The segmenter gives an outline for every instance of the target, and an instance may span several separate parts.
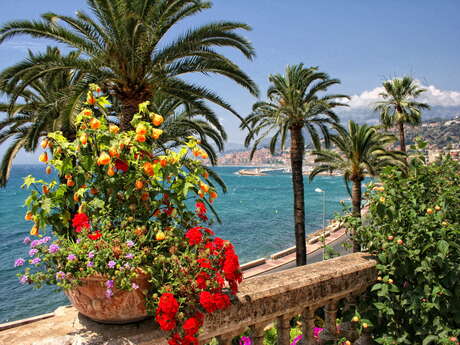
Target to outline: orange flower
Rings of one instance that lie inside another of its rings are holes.
[[[49,187],[45,185],[43,187],[42,185],[42,190],[44,194],[48,194],[49,192]]]
[[[155,140],[160,139],[158,138],[162,135],[163,131],[164,130],[158,129],[152,129],[152,136]]]
[[[39,161],[43,163],[47,163],[48,161],[48,157],[47,152],[42,153],[39,157]]]
[[[199,149],[193,149],[192,152],[195,157],[196,157],[200,156],[201,152]]]
[[[109,151],[109,155],[112,157],[116,157],[117,158],[120,156],[118,152],[115,148],[111,148]]]
[[[72,187],[76,184],[75,183],[72,179],[68,179],[66,184],[68,187]]]
[[[91,95],[88,95],[87,99],[87,103],[91,105],[94,105],[96,103],[96,99]]]
[[[146,174],[150,176],[153,176],[154,174],[154,168],[152,164],[153,163],[147,162],[146,161],[143,165],[143,169]]]
[[[209,186],[203,183],[200,183],[200,188],[204,193],[208,192],[209,188]]]
[[[83,113],[85,117],[86,116],[92,116],[93,112],[89,109],[85,109]]]
[[[165,159],[161,159],[160,162],[160,164],[163,168],[167,166],[167,160]]]
[[[38,236],[39,232],[39,229],[37,225],[35,225],[31,228],[30,235],[34,236]]]
[[[95,118],[93,118],[91,119],[89,124],[90,124],[91,129],[95,130],[100,128],[101,124],[99,120]]]
[[[135,183],[135,185],[136,189],[140,190],[141,189],[144,187],[144,183],[140,180],[137,180]]]
[[[41,143],[41,147],[44,149],[46,149],[48,147],[49,143],[48,139],[44,139]]]
[[[141,142],[145,142],[146,140],[146,139],[145,135],[139,134],[137,134],[135,138],[137,140],[135,141]]]
[[[117,134],[119,131],[119,127],[115,125],[111,124],[110,126],[109,124],[109,129],[110,133],[115,134]]]
[[[208,154],[205,152],[203,152],[201,156],[202,159],[207,159],[208,158]]]
[[[24,218],[26,221],[30,221],[33,219],[33,215],[32,212],[27,212]]]
[[[79,201],[79,197],[77,193],[74,193],[73,198],[74,201],[77,202]]]
[[[107,171],[107,175],[111,177],[115,175],[115,172],[112,166],[110,164]]]
[[[49,174],[47,175],[51,174],[52,170],[53,169],[49,166],[47,166],[45,170],[46,174]]]
[[[80,139],[80,141],[82,145],[86,145],[87,143],[87,138],[88,140],[86,133],[82,133],[84,134],[81,134]]]
[[[93,187],[93,188],[90,189],[90,193],[93,195],[95,195],[99,192],[98,191],[97,189]]]
[[[218,197],[218,195],[215,191],[211,191],[210,193],[210,197],[214,199]]]
[[[160,241],[165,239],[166,237],[165,233],[163,231],[159,231],[156,235],[156,240],[159,240]]]
[[[139,135],[145,136],[147,133],[147,127],[145,125],[141,124],[136,127],[136,133]]]
[[[153,114],[153,116],[151,116],[152,122],[155,125],[153,126],[157,126],[157,127],[161,125],[164,121],[164,119],[161,115],[157,114]]]
[[[150,196],[148,192],[143,192],[141,195],[141,199],[142,201],[146,201],[148,200]]]
[[[105,165],[109,164],[111,160],[110,156],[106,152],[102,152],[99,157],[97,161],[97,164],[100,165]]]

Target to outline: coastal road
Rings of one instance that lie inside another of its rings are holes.
[[[348,240],[349,238],[346,234],[331,243],[327,246],[332,247],[335,252],[337,252],[341,255],[352,253],[352,249],[350,248],[346,249],[342,244]],[[322,261],[323,255],[323,249],[320,249],[312,253],[307,255],[307,264],[309,264],[317,262]],[[261,274],[265,274],[277,272],[296,267],[296,263],[295,260],[293,261],[269,271],[267,271]]]

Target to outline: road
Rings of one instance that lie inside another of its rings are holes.
[[[352,253],[352,249],[350,248],[346,249],[342,244],[350,238],[346,235],[344,235],[327,246],[332,248],[341,255]],[[307,256],[307,264],[309,264],[317,262],[322,261],[323,255],[323,248],[312,253]],[[261,275],[271,273],[277,272],[296,267],[295,261],[286,264],[278,267],[272,270],[261,273]]]

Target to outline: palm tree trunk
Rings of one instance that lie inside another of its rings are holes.
[[[295,227],[296,249],[296,265],[299,266],[306,265],[307,261],[305,230],[305,217],[304,194],[304,187],[302,171],[304,151],[304,141],[302,133],[302,126],[294,126],[290,128],[291,134],[291,146],[290,153],[292,176],[294,199],[294,219]]]
[[[401,152],[406,153],[405,135],[404,129],[404,125],[401,121],[399,124],[399,128],[400,144],[400,151],[403,151]]]
[[[134,114],[138,113],[139,105],[142,101],[134,100],[130,99],[128,100],[122,100],[121,112],[120,119],[120,127],[121,131],[127,131],[131,129],[132,129],[131,123],[130,123],[133,118]]]
[[[361,178],[357,178],[353,180],[352,193],[352,213],[353,217],[357,217],[361,218],[361,203],[362,199],[361,182]],[[353,252],[358,252],[360,251],[360,247],[357,241],[356,240],[356,230],[355,228],[353,235]]]

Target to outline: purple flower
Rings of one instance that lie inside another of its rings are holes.
[[[41,259],[39,258],[35,258],[31,260],[31,264],[34,264],[35,265],[40,263],[41,261]]]
[[[51,244],[48,251],[50,252],[48,253],[56,253],[60,248],[59,246],[55,244]]]
[[[133,259],[134,258],[134,254],[130,253],[129,253],[124,257],[128,259]]]
[[[21,284],[25,284],[29,282],[29,278],[25,275],[23,275],[19,280]]]
[[[19,259],[15,260],[14,267],[16,267],[23,266],[25,262],[26,261],[22,258],[17,258]]]
[[[130,247],[132,247],[136,244],[131,240],[127,240],[129,241],[126,241],[127,246]]]
[[[94,258],[95,255],[93,251],[89,251],[91,252],[88,252],[88,258]]]
[[[65,278],[66,275],[65,274],[63,271],[60,271],[56,273],[56,278],[57,280],[61,280]]]
[[[242,337],[241,338],[239,344],[242,345],[252,345],[252,342],[250,337],[244,336]]]
[[[315,327],[313,330],[313,334],[315,338],[318,338],[320,334],[324,329],[325,328],[321,328]]]
[[[31,240],[28,236],[24,238],[23,243],[27,245],[28,244],[32,241]]]
[[[94,263],[91,261],[90,260],[87,264],[87,267],[94,267]]]
[[[114,286],[114,281],[112,280],[107,280],[105,284],[108,289],[112,289]]]
[[[70,261],[76,261],[77,259],[77,258],[74,254],[70,254],[67,256],[67,260]]]
[[[297,345],[298,341],[299,343],[303,337],[304,336],[300,335],[294,338],[292,343],[289,345]]]
[[[76,241],[77,245],[78,244],[82,241],[81,240],[79,237]]]
[[[34,248],[32,249],[30,249],[28,254],[30,255],[28,256],[33,256],[38,253],[38,250]]]
[[[129,263],[125,263],[123,267],[126,269],[130,269],[131,267]]]
[[[111,289],[107,289],[105,293],[105,295],[107,298],[111,298],[113,295],[113,291]]]
[[[42,238],[41,241],[42,244],[48,243],[51,239],[51,237],[47,236],[46,236]]]
[[[36,248],[35,247],[41,244],[39,240],[33,240],[30,244],[31,249],[32,248]]]
[[[110,268],[114,268],[116,264],[116,262],[112,260],[109,261],[107,266]]]
[[[137,290],[139,287],[139,285],[133,282],[131,286],[133,288],[131,289]]]

